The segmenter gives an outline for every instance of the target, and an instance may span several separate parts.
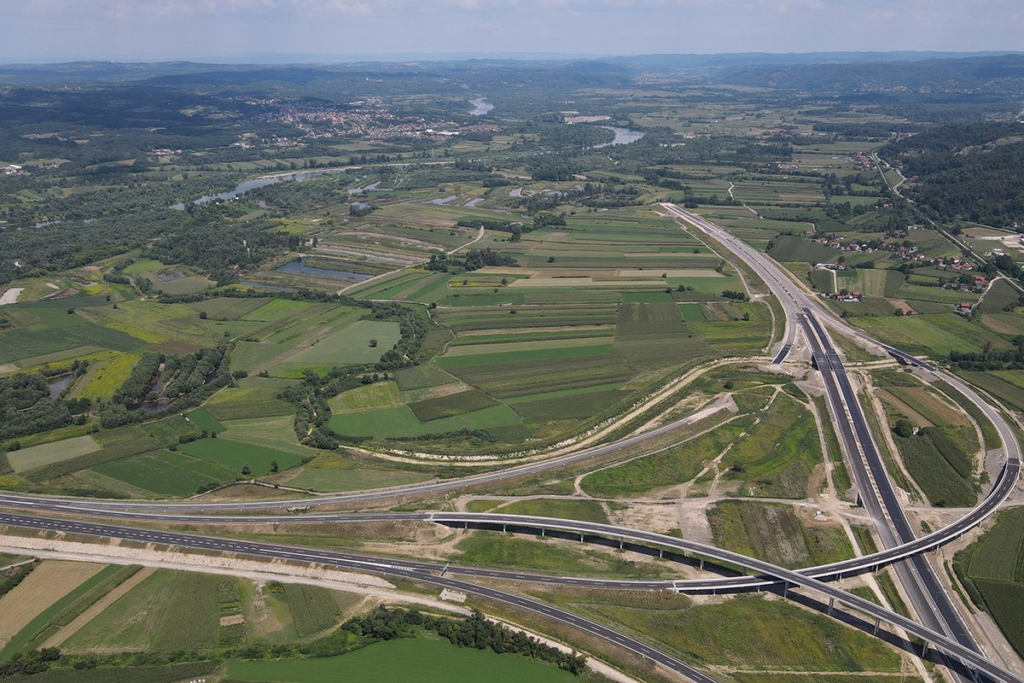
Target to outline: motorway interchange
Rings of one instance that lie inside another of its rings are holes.
[[[829,408],[863,504],[873,520],[884,549],[877,553],[820,567],[790,570],[708,545],[630,528],[553,518],[503,514],[442,512],[267,514],[288,508],[363,503],[403,497],[423,497],[542,472],[605,455],[663,434],[686,422],[679,421],[612,443],[496,472],[394,489],[289,500],[217,503],[129,503],[0,493],[0,507],[22,511],[0,515],[0,524],[151,543],[167,546],[310,563],[412,579],[511,604],[576,627],[700,683],[717,680],[704,672],[621,632],[550,605],[468,580],[472,577],[608,588],[656,589],[706,593],[770,589],[784,595],[815,603],[829,615],[841,616],[880,636],[883,623],[917,638],[935,650],[955,680],[1024,683],[1022,679],[985,656],[924,553],[961,536],[996,511],[1017,486],[1020,466],[1020,445],[1005,417],[970,387],[957,378],[888,346],[881,345],[832,315],[794,283],[778,264],[718,227],[669,203],[659,206],[682,223],[703,232],[739,258],[766,283],[785,311],[785,329],[772,363],[784,364],[802,336],[825,385]],[[918,539],[889,479],[848,374],[825,326],[836,332],[881,346],[899,361],[942,378],[975,404],[997,428],[1004,445],[1005,461],[984,501],[959,520]],[[512,571],[475,569],[146,529],[121,525],[126,521],[231,523],[396,521],[419,521],[487,529],[531,530],[633,548],[698,563],[741,568],[743,575],[678,581],[637,581],[545,576]],[[914,621],[825,582],[892,564],[920,622]],[[57,514],[104,518],[108,523],[62,519]],[[860,614],[835,611],[836,602]]]

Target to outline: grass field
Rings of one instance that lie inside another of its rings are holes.
[[[835,562],[853,557],[853,548],[841,527],[818,524],[807,524],[800,519],[791,506],[747,501],[721,501],[707,511],[716,546],[792,568]]]
[[[869,634],[845,626],[825,616],[804,609],[786,601],[765,599],[754,595],[741,595],[708,604],[697,604],[686,597],[665,592],[602,592],[574,596],[569,594],[555,598],[560,604],[572,607],[587,615],[632,632],[647,635],[688,661],[698,664],[820,672],[853,671],[899,672],[901,665],[900,655]]]
[[[737,494],[746,496],[791,498],[798,499],[808,496],[807,486],[813,469],[823,460],[816,424],[810,412],[788,397],[780,395],[760,422],[723,457],[722,465],[728,469],[724,478],[738,483]]]
[[[554,517],[608,524],[609,519],[602,505],[595,501],[538,498],[518,501],[500,507],[501,513]]]
[[[617,555],[581,546],[577,535],[574,542],[560,542],[552,539],[540,540],[490,532],[471,532],[459,541],[454,548],[459,554],[452,556],[452,561],[465,565],[523,569],[562,576],[573,575],[601,576],[623,578],[651,578],[663,576],[666,566],[659,563],[631,561]]]
[[[423,683],[468,683],[484,680],[495,683],[518,683],[529,680],[533,683],[567,683],[577,678],[554,666],[520,656],[458,647],[444,641],[421,639],[399,639],[372,645],[339,657],[280,661],[231,661],[228,666],[228,673],[232,680],[289,683],[334,683],[339,680],[366,681],[372,680],[376,683],[406,683],[411,680]]]
[[[585,477],[581,485],[584,491],[590,495],[600,497],[638,497],[650,494],[664,488],[684,483],[696,476],[707,461],[716,456],[753,423],[753,417],[748,416],[719,427],[709,433],[663,451],[632,460],[622,465],[598,471]]]

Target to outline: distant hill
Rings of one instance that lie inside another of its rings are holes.
[[[836,63],[788,64],[779,62],[741,65],[726,69],[713,76],[717,83],[801,91],[848,93],[883,92],[919,92],[1024,93],[1024,54],[1004,54],[994,56],[915,60],[873,61],[866,63]]]

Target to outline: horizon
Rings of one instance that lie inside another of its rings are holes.
[[[960,52],[1017,51],[1023,25],[1021,7],[1010,0],[983,0],[966,7],[949,0],[930,2],[870,0],[853,8],[831,0],[760,0],[713,2],[706,0],[447,0],[425,3],[393,0],[243,0],[28,0],[5,10],[6,37],[0,46],[0,62],[34,64],[80,61],[151,62],[189,60],[216,63],[342,60],[370,57],[389,62],[388,55],[414,55],[426,61],[431,54],[616,56],[670,54],[802,54],[824,52],[946,52],[951,44]]]
[[[110,59],[95,58],[61,59],[38,61],[0,61],[0,66],[13,67],[61,66],[79,64],[163,65],[182,64],[197,66],[325,66],[367,63],[459,62],[470,61],[520,62],[620,60],[624,59],[746,57],[818,57],[840,63],[852,62],[851,57],[893,57],[892,61],[905,61],[909,58],[928,59],[949,59],[1024,55],[1024,50],[868,50],[806,51],[774,51],[643,53],[607,53],[603,54],[531,52],[507,53],[503,52],[487,53],[476,52],[394,53],[387,52],[364,54],[311,55],[270,53],[259,55],[237,55],[218,58]]]

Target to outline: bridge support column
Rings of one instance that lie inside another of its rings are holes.
[[[705,558],[701,557],[699,562],[699,566],[700,570],[703,570],[704,568],[704,559]]]
[[[789,588],[789,583],[788,581],[784,583],[784,598],[788,598]]]
[[[621,538],[620,537],[619,544],[619,549],[623,549],[624,543],[623,539]]]
[[[663,559],[664,555],[664,549],[659,549],[659,559]]]
[[[880,628],[880,619],[876,618],[873,630],[873,635],[877,636]]]
[[[503,533],[506,533],[507,531],[507,526],[508,525],[504,524],[502,526]]]
[[[580,535],[580,542],[583,543],[584,543],[584,535],[582,532]]]
[[[829,601],[828,611],[827,612],[828,616],[832,616],[834,608],[834,598],[830,598]]]
[[[543,538],[546,534],[546,529],[542,527],[541,530],[541,535]]]

